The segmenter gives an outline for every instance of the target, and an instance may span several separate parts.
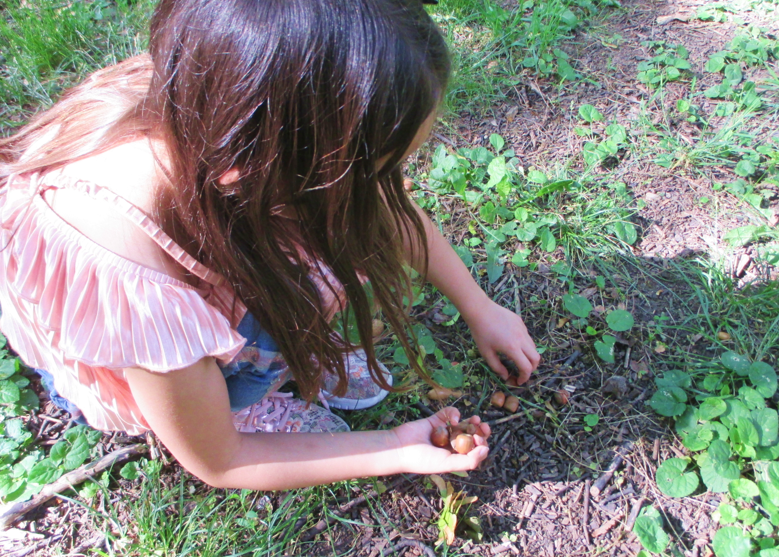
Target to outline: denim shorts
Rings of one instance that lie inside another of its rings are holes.
[[[267,394],[275,392],[288,377],[287,366],[275,342],[252,315],[247,312],[237,328],[237,332],[248,341],[240,352],[231,362],[224,364],[217,362],[226,381],[231,411],[236,412],[259,401]],[[52,375],[46,370],[36,369],[53,403],[60,408],[70,413],[76,422],[86,424],[81,412],[74,404],[57,393]]]

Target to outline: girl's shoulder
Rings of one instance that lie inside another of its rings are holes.
[[[192,279],[181,265],[177,262],[141,229],[113,206],[104,200],[87,196],[77,188],[60,187],[46,191],[43,195],[45,201],[54,213],[85,237],[119,257],[167,275],[177,280],[191,283]],[[146,139],[120,145],[105,151],[71,163],[42,180],[53,182],[83,181],[105,189],[128,202],[146,215],[154,214],[157,189],[164,179],[164,175],[159,169],[158,156]]]

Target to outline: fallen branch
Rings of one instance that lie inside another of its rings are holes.
[[[620,509],[617,514],[611,519],[605,522],[592,533],[592,538],[597,538],[607,533],[621,520],[624,515],[624,510]]]
[[[4,530],[17,521],[25,514],[41,505],[61,493],[116,465],[132,459],[146,452],[147,445],[138,444],[107,454],[98,460],[85,465],[64,475],[54,482],[46,486],[36,495],[28,501],[9,504],[0,509],[0,531]]]
[[[617,451],[617,453],[607,469],[596,481],[591,488],[590,492],[592,496],[598,496],[612,477],[614,473],[621,465],[624,459],[624,454],[630,451],[632,447],[632,442],[627,442],[620,447]]]
[[[641,497],[634,505],[629,515],[624,527],[624,531],[629,533],[632,529],[640,511],[646,500],[646,497]]]
[[[586,480],[583,492],[584,500],[583,505],[582,529],[585,540],[586,546],[591,546],[591,541],[588,524],[589,520],[589,512],[590,490],[590,480]]]

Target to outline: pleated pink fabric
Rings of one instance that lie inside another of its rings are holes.
[[[151,219],[135,206],[103,187],[59,174],[58,176],[12,176],[0,192],[0,328],[26,364],[52,373],[57,391],[81,409],[90,425],[98,429],[125,431],[133,436],[149,429],[134,400],[125,377],[124,369],[134,367],[162,373],[187,367],[208,356],[227,363],[239,353],[246,340],[234,330],[246,311],[220,277],[203,266],[172,241]],[[111,204],[201,281],[198,288],[124,258],[95,243],[59,217],[40,196],[48,188],[71,188]]]

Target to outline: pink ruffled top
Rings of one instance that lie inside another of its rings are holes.
[[[11,177],[0,192],[0,328],[26,364],[52,373],[57,392],[80,408],[88,422],[97,429],[125,431],[137,435],[149,429],[131,393],[124,370],[133,367],[161,373],[187,367],[208,356],[226,364],[235,358],[247,341],[235,330],[246,309],[235,297],[221,277],[205,268],[173,241],[141,210],[107,189],[91,183],[58,174]],[[122,257],[97,244],[59,217],[44,200],[41,193],[51,188],[72,188],[115,207],[184,267],[201,280],[198,288]]]

